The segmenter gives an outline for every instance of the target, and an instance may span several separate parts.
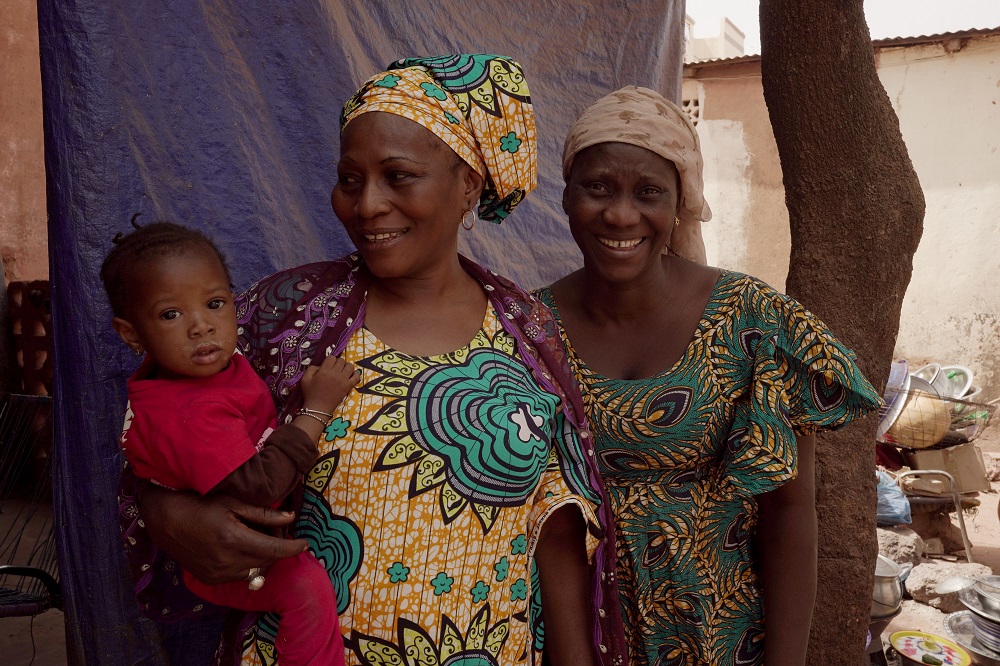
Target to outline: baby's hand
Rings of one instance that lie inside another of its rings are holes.
[[[311,366],[307,368],[300,382],[303,393],[303,407],[329,413],[333,412],[340,404],[353,387],[357,385],[360,379],[360,375],[352,364],[336,356],[327,356],[321,366]]]

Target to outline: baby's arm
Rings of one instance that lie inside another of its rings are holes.
[[[320,367],[309,366],[298,384],[303,395],[303,408],[297,413],[292,425],[300,428],[316,441],[325,429],[333,413],[352,389],[358,384],[360,377],[353,365],[336,356],[327,356]]]
[[[298,414],[290,424],[277,428],[266,440],[263,449],[220,482],[212,491],[232,496],[252,504],[273,506],[292,492],[315,462],[318,455],[316,443],[326,427],[329,417],[359,380],[353,365],[335,356],[326,357],[321,367],[308,367],[300,382],[304,399],[303,408],[319,414]]]
[[[253,456],[228,475],[209,492],[224,494],[258,506],[267,506],[277,504],[293,491],[301,482],[304,474],[313,466],[318,455],[316,441],[300,429],[292,425],[285,425],[274,430],[265,441],[262,450]]]

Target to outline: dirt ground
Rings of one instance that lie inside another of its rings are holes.
[[[57,610],[51,610],[33,618],[0,618],[0,655],[4,655],[5,666],[59,666],[67,663],[64,618],[63,612]]]
[[[67,663],[66,658],[64,616],[61,611],[51,610],[34,618],[0,618],[0,657],[4,661],[3,666],[60,666]],[[974,561],[990,566],[994,573],[1000,573],[1000,520],[998,516],[999,493],[980,493],[981,506],[973,513],[967,513],[965,519],[973,554]],[[928,620],[918,613],[912,614],[903,613],[891,623],[886,631],[915,630],[947,635],[932,619]],[[1000,426],[992,424],[976,442],[984,452],[1000,457]],[[994,487],[1000,490],[1000,483],[995,482]],[[0,531],[4,528],[0,515]]]
[[[37,666],[54,666],[67,663],[66,658],[64,616],[60,610],[50,610],[33,618],[27,617],[0,618],[0,658],[6,666],[24,666],[30,664]],[[37,539],[40,535],[49,533],[51,522],[51,507],[43,506],[34,512],[19,542],[20,546],[11,561],[17,563],[28,562],[28,554],[34,547]],[[15,498],[5,500],[0,507],[0,535],[8,534],[12,523],[20,525],[24,524],[25,507],[32,505],[24,499]]]

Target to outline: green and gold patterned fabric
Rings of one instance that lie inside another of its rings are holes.
[[[796,475],[796,435],[836,428],[880,406],[880,398],[855,365],[853,352],[841,345],[824,325],[799,304],[750,276],[723,270],[687,351],[672,367],[649,379],[623,380],[604,377],[590,369],[565,336],[550,289],[542,289],[538,297],[553,310],[582,391],[601,470],[610,497],[616,525],[619,584],[631,665],[665,666],[763,664],[763,605],[753,558],[752,540],[757,518],[755,495],[773,490]]]

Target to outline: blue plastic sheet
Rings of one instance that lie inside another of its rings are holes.
[[[908,524],[912,522],[909,502],[903,491],[891,476],[882,470],[876,470],[877,478],[877,498],[876,521],[878,526],[888,526],[904,524]]]
[[[110,329],[110,317],[97,272],[116,232],[127,229],[132,214],[141,213],[140,221],[171,220],[200,228],[214,237],[228,258],[239,289],[278,268],[340,255],[352,249],[328,205],[338,151],[338,115],[341,104],[363,80],[397,57],[460,52],[492,52],[512,55],[524,64],[532,91],[540,139],[540,186],[502,227],[481,224],[462,237],[462,251],[528,287],[540,286],[579,266],[580,259],[562,219],[560,161],[562,138],[579,111],[602,95],[625,84],[646,85],[676,99],[680,90],[684,4],[676,0],[637,2],[586,0],[570,3],[537,1],[460,3],[452,0],[393,2],[315,0],[258,3],[202,0],[108,2],[104,0],[39,2],[56,377],[55,505],[71,664],[163,664],[155,627],[138,615],[117,532],[116,490],[121,461],[117,443],[124,409],[124,382],[136,362]]]

